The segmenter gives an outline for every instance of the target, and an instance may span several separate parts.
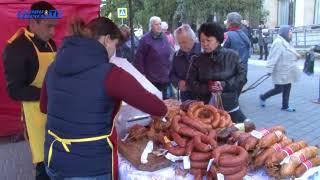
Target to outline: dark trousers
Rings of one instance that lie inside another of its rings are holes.
[[[268,50],[268,44],[264,44],[263,46],[261,45],[259,45],[260,51],[260,59],[263,59],[263,54],[266,54],[265,55],[265,61],[267,58],[269,53]],[[263,52],[264,49],[264,53]]]
[[[274,88],[270,90],[261,96],[261,99],[264,100],[265,100],[272,96],[282,93],[282,109],[286,109],[288,108],[290,92],[291,88],[291,83],[289,84],[280,85],[276,84]]]
[[[168,90],[169,84],[170,83],[156,83],[152,82],[152,83],[158,90],[162,92],[162,95],[164,100],[169,98],[168,95],[167,88]]]
[[[245,122],[243,121],[247,119],[245,115],[242,113],[241,109],[238,110],[230,113],[228,114],[230,115],[233,122],[236,123],[240,123]]]
[[[46,167],[44,163],[42,161],[41,163],[37,163],[36,166],[36,175],[35,179],[38,180],[50,180],[49,176],[47,174],[46,170],[45,166]]]

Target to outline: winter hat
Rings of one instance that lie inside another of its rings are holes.
[[[292,26],[286,25],[281,25],[279,30],[278,33],[279,35],[289,42],[290,41],[289,34],[291,27]]]

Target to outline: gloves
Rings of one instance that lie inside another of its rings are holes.
[[[209,91],[215,93],[222,92],[223,90],[222,83],[219,81],[208,81],[208,85]]]

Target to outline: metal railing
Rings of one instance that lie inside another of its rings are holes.
[[[297,48],[309,48],[315,45],[319,45],[320,43],[320,25],[312,25],[310,26],[293,27],[293,29],[292,44]],[[273,40],[277,37],[279,28],[269,28],[270,36],[272,36]],[[258,36],[257,31],[259,30],[255,29],[254,28],[254,31]]]

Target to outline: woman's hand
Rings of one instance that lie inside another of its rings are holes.
[[[208,87],[210,92],[215,92],[213,93],[222,92],[223,90],[222,83],[219,81],[208,81]]]
[[[185,80],[181,80],[178,82],[178,86],[181,91],[186,91],[186,81]]]

